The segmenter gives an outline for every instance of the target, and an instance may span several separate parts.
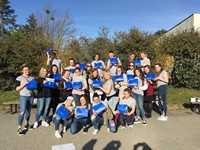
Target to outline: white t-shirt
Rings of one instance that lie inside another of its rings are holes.
[[[110,66],[111,62],[110,64],[110,58],[107,63],[107,67],[108,69],[109,67],[110,69],[111,76],[114,76],[116,72],[117,66],[112,65],[111,69]],[[117,58],[118,62],[118,64],[121,64],[121,62],[119,58]]]
[[[86,83],[86,79],[82,76],[74,76],[72,82],[82,82],[82,86],[83,88],[85,81]],[[73,89],[72,92],[72,94],[75,94],[80,95],[85,94],[85,92],[83,91],[78,91],[80,90]]]
[[[113,79],[111,79],[107,80],[103,85],[104,90],[105,89],[110,85],[111,85],[111,89],[109,94],[106,94],[106,96],[111,96],[115,94],[116,92],[114,88],[114,84],[112,80]]]
[[[160,78],[164,79],[164,76],[168,75],[166,74],[168,73],[164,70],[159,74],[158,78]],[[159,80],[157,80],[157,87],[161,86],[162,85],[167,85],[167,83]]]

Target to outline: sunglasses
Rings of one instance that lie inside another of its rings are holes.
[[[90,65],[86,66],[89,67],[93,67]]]
[[[131,66],[136,66],[134,65],[128,65]]]

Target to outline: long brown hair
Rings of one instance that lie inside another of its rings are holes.
[[[136,75],[136,71],[139,71],[140,73],[139,77],[142,81],[142,85],[144,85],[145,77],[141,69],[142,68],[137,67],[134,71],[135,76]]]
[[[87,97],[83,94],[81,95],[80,96],[79,101],[76,105],[77,108],[77,106],[81,106],[81,104],[80,100],[83,96],[86,101],[86,106],[88,109],[88,104]]]
[[[104,85],[107,81],[107,79],[104,78],[104,76],[106,73],[109,74],[110,78],[108,80],[111,79],[111,75],[109,70],[105,70],[103,74],[102,84],[103,83]]]

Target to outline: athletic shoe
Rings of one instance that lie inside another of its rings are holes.
[[[61,132],[65,133],[66,131],[66,126],[63,126],[63,131]]]
[[[20,128],[19,127],[18,131],[17,131],[19,136],[25,135],[24,134],[24,133],[22,129]]]
[[[162,115],[156,119],[160,120],[158,121],[167,121],[168,117],[166,116],[162,116]]]
[[[134,123],[141,123],[141,118],[137,117],[136,116]]]
[[[125,128],[125,126],[123,126],[122,125],[121,130],[124,130]]]
[[[24,130],[28,130],[29,129],[29,125],[25,125],[24,128]]]
[[[58,130],[56,131],[55,132],[55,137],[57,138],[61,138],[62,137],[59,132]]]
[[[36,129],[38,127],[38,123],[36,121],[33,126],[33,129]]]
[[[111,126],[115,126],[115,124],[113,120],[109,120],[109,125]]]
[[[83,134],[87,134],[88,132],[88,128],[87,127],[83,127]]]
[[[143,120],[143,125],[146,126],[147,124],[146,120]]]
[[[107,128],[107,132],[110,132],[110,130],[111,129]]]
[[[133,128],[133,125],[129,125],[129,128]]]
[[[93,135],[96,135],[97,134],[99,130],[97,129],[96,128],[93,132]]]
[[[49,125],[46,121],[42,121],[42,126],[48,127]]]

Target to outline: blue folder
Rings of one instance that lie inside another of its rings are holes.
[[[88,110],[85,106],[85,108],[78,108],[80,107],[76,108],[76,114],[77,118],[83,118],[88,117]]]
[[[94,67],[98,69],[102,66],[102,63],[100,62],[96,62],[95,64],[94,62]]]
[[[73,82],[65,82],[65,85],[66,89],[70,89],[68,88],[72,89],[73,88],[72,83]]]
[[[82,82],[73,82],[72,87],[73,85],[73,89],[81,89],[82,87]]]
[[[63,118],[61,119],[66,119],[67,117],[70,113],[71,112],[62,105],[56,110],[56,114],[60,116],[59,117]]]
[[[134,74],[127,74],[127,80],[132,80],[134,78]]]
[[[141,66],[141,60],[135,60],[133,61],[136,66]]]
[[[53,74],[53,79],[54,77],[55,81],[60,81],[61,75],[59,74]]]
[[[74,73],[75,69],[74,68],[70,68],[69,71],[72,73]]]
[[[138,86],[138,79],[131,79],[133,80],[129,80],[128,83],[129,86]]]
[[[128,111],[128,105],[126,104],[118,104],[117,109],[120,113],[127,113]]]
[[[93,106],[93,110],[97,113],[96,114],[102,113],[101,112],[106,109],[106,106],[101,102],[100,101],[97,105]]]
[[[52,54],[54,52],[50,49],[48,50],[47,50],[43,53],[46,54]]]
[[[101,87],[102,85],[102,80],[98,79],[100,80],[93,80],[93,87]]]
[[[112,57],[114,58],[110,58],[110,64],[118,64],[118,58],[116,57]]]
[[[81,63],[79,68],[81,69],[79,70],[82,70],[86,69],[86,63]]]
[[[27,89],[29,90],[33,90],[37,89],[37,81],[35,80],[31,80],[26,86]]]
[[[124,81],[124,77],[122,73],[121,75],[115,75],[114,78],[115,82],[119,82]]]
[[[51,80],[53,81],[48,81],[43,85],[46,87],[50,88],[54,88],[55,86],[55,80]]]
[[[149,74],[151,73],[147,74],[146,75],[146,79],[148,80],[152,80],[156,77],[155,74]]]

